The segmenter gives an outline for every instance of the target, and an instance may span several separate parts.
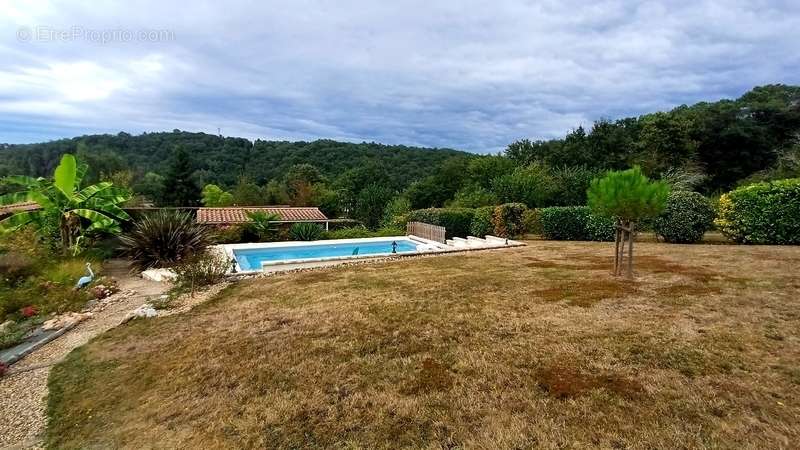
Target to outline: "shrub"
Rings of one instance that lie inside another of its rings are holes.
[[[348,227],[324,232],[322,237],[325,239],[347,239],[362,238],[371,237],[372,233],[366,227],[362,226],[355,226],[353,227]]]
[[[795,245],[800,244],[800,178],[789,179],[758,183],[742,187],[723,195],[719,202],[718,219],[714,222],[724,234],[737,242],[751,244],[774,244]]]
[[[523,214],[523,228],[525,233],[540,235],[542,234],[542,227],[540,215],[540,211],[537,209],[527,209]]]
[[[228,272],[232,265],[224,255],[213,251],[204,251],[184,260],[179,264],[173,268],[177,276],[175,282],[178,287],[185,289],[193,289],[199,287],[211,285],[221,282]]]
[[[541,208],[539,212],[542,234],[547,239],[559,240],[594,241],[609,241],[614,239],[614,220],[591,214],[591,210],[585,206],[573,206],[571,207],[557,207]]]
[[[710,201],[699,193],[687,191],[673,191],[668,197],[665,209],[653,222],[653,230],[667,242],[674,243],[694,243],[700,241],[706,231],[710,229],[713,224],[715,212]]]
[[[231,225],[231,226],[215,228],[213,231],[213,242],[220,244],[229,244],[245,242],[244,239],[244,226],[238,225]]]
[[[145,215],[135,223],[132,231],[120,237],[123,253],[131,259],[133,266],[140,270],[144,270],[156,267],[170,267],[175,265],[197,253],[203,252],[210,242],[212,235],[209,229],[195,222],[193,218],[187,213],[162,210],[152,214]]]
[[[36,273],[35,262],[31,257],[14,252],[8,252],[10,253],[0,254],[0,280],[10,286],[16,285],[28,277]]]
[[[446,238],[456,237],[465,237],[470,234],[472,221],[475,213],[475,209],[465,208],[428,208],[409,212],[408,221],[413,222],[420,222],[446,227]]]
[[[324,239],[346,239],[363,238],[376,237],[399,236],[405,235],[405,230],[393,227],[387,227],[381,228],[375,231],[371,231],[362,226],[342,228],[336,230],[324,232],[321,238]]]
[[[483,237],[494,232],[494,226],[492,220],[495,207],[491,206],[478,208],[476,209],[470,227],[470,234],[477,237]]]
[[[527,208],[524,203],[507,203],[498,206],[494,209],[492,222],[494,227],[494,232],[496,236],[511,238],[520,235],[524,230],[523,219],[523,215]]]
[[[20,315],[24,318],[30,318],[35,316],[39,313],[39,309],[36,306],[32,305],[28,305],[20,309]]]
[[[395,198],[389,203],[385,209],[383,218],[381,224],[383,227],[396,228],[403,228],[406,222],[406,218],[411,209],[410,201],[405,196],[400,196]]]
[[[321,226],[317,224],[308,222],[304,222],[302,223],[296,223],[291,226],[289,233],[292,240],[299,241],[309,241],[318,240],[322,236],[323,230]]]
[[[452,201],[447,204],[448,207],[457,207],[474,208],[485,207],[490,205],[494,205],[498,203],[497,197],[493,193],[482,187],[477,185],[469,185],[456,192]]]
[[[242,237],[249,240],[268,241],[274,240],[278,233],[279,228],[276,222],[282,219],[278,214],[268,213],[261,211],[254,211],[246,213],[249,220],[245,225]]]

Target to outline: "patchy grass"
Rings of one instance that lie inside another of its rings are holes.
[[[48,445],[55,448],[180,447],[217,448],[246,447],[305,448],[474,448],[579,447],[659,448],[691,447],[758,448],[790,447],[800,440],[800,307],[800,247],[691,246],[644,243],[638,246],[638,279],[634,284],[610,278],[612,248],[609,244],[536,241],[524,248],[417,259],[286,275],[238,283],[207,304],[183,315],[135,322],[102,335],[55,367],[50,378]]]

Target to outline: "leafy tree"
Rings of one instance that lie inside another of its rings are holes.
[[[342,211],[341,208],[341,199],[339,193],[323,186],[318,186],[315,193],[314,199],[314,203],[327,217],[332,218],[339,217]]]
[[[200,191],[193,180],[193,174],[194,170],[189,155],[183,146],[179,146],[174,150],[173,158],[167,172],[164,182],[165,188],[163,196],[165,204],[173,206],[196,206],[200,198]]]
[[[290,204],[297,206],[309,206],[314,204],[318,193],[318,185],[324,181],[319,169],[309,164],[298,164],[291,167],[287,173],[285,179],[286,191],[289,197]]]
[[[469,185],[456,192],[453,200],[446,205],[449,207],[473,208],[494,205],[500,203],[494,193],[489,190],[477,185]]]
[[[373,184],[363,188],[359,194],[358,199],[354,213],[354,217],[359,220],[368,228],[373,230],[377,229],[384,214],[384,210],[395,194],[388,188],[379,184]]]
[[[249,178],[245,176],[241,176],[231,191],[233,204],[240,206],[259,206],[267,204],[264,194],[261,188]]]
[[[549,206],[552,202],[557,187],[548,167],[538,164],[534,164],[526,167],[518,167],[512,172],[495,179],[492,186],[493,194],[503,203],[523,203],[531,208]]]
[[[382,227],[389,228],[401,228],[405,227],[405,217],[411,210],[411,203],[405,196],[397,196],[386,206],[381,224]]]
[[[164,204],[164,189],[165,177],[153,172],[148,172],[142,177],[141,181],[134,183],[133,187],[133,191],[141,194],[156,204]]]
[[[691,134],[692,124],[689,118],[684,114],[658,112],[643,117],[641,130],[638,141],[640,151],[635,160],[647,169],[647,173],[656,173],[671,167],[678,167],[695,160],[697,144],[692,138]]]
[[[633,277],[633,261],[635,222],[641,219],[659,215],[664,209],[669,192],[667,183],[650,181],[642,172],[640,168],[636,167],[623,171],[608,172],[604,177],[593,180],[587,193],[589,205],[593,212],[601,216],[616,218],[615,249],[615,257],[614,276],[621,275],[625,257],[625,247],[628,246],[627,269],[627,277]]]
[[[202,191],[202,205],[209,207],[221,207],[233,205],[233,195],[230,193],[223,190],[218,186],[213,184],[209,184],[204,187]]]
[[[459,189],[469,180],[468,175],[469,160],[465,158],[455,157],[447,160],[441,166],[437,168],[435,174],[425,178],[410,185],[405,194],[410,201],[414,209],[444,206],[445,202],[452,198]]]
[[[84,163],[78,163],[73,155],[65,153],[55,171],[52,180],[19,176],[11,176],[3,179],[3,183],[18,186],[20,190],[0,197],[0,205],[7,205],[27,201],[34,201],[40,206],[40,210],[19,212],[0,222],[0,231],[9,232],[29,224],[45,227],[51,219],[57,222],[60,245],[64,251],[71,250],[76,253],[81,250],[88,235],[95,233],[120,233],[120,221],[131,220],[127,213],[121,209],[120,205],[129,199],[130,195],[127,191],[116,188],[109,181],[81,188],[81,183],[89,167]]]
[[[476,158],[471,160],[468,165],[469,179],[471,183],[486,189],[490,189],[494,179],[513,171],[517,164],[514,160],[508,157],[500,155],[490,155]]]
[[[289,203],[288,195],[284,186],[277,180],[270,180],[265,186],[263,190],[264,194],[263,200],[266,205],[284,205]]]

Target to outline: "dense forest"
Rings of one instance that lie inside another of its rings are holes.
[[[92,167],[86,182],[108,179],[133,190],[140,200],[165,205],[291,204],[321,206],[329,215],[355,217],[373,227],[396,211],[439,206],[474,207],[517,201],[533,207],[585,204],[585,192],[590,180],[605,171],[639,165],[648,176],[665,180],[677,187],[713,195],[750,181],[793,177],[800,175],[800,86],[770,85],[755,88],[737,99],[680,106],[673,110],[614,120],[600,119],[587,129],[580,125],[561,139],[543,140],[522,139],[510,144],[502,154],[481,156],[448,149],[431,149],[364,143],[357,144],[323,140],[308,142],[249,141],[245,139],[184,132],[84,136],[38,144],[4,145],[0,149],[0,175],[19,174],[42,176],[52,173],[62,153],[74,153]]]

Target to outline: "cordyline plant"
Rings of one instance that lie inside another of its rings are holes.
[[[70,250],[77,253],[86,234],[97,233],[120,233],[120,221],[130,220],[129,215],[119,206],[130,198],[130,192],[115,187],[108,181],[81,188],[81,182],[88,169],[88,164],[79,163],[72,154],[64,154],[54,173],[53,179],[35,178],[24,176],[11,176],[3,178],[0,183],[20,187],[19,191],[0,196],[0,206],[10,205],[23,202],[36,202],[40,208],[36,210],[18,212],[0,222],[0,232],[12,232],[30,223],[44,229],[51,220],[57,221],[59,241],[64,252]]]
[[[657,216],[663,211],[669,192],[669,186],[665,183],[657,181],[652,181],[642,173],[640,168],[637,166],[629,170],[608,172],[603,178],[594,179],[587,191],[588,203],[594,213],[616,219],[614,276],[621,275],[626,262],[627,268],[626,274],[629,278],[633,278],[633,259],[635,223],[644,218]],[[627,261],[625,257],[627,245]]]
[[[196,222],[190,214],[177,211],[160,210],[154,213],[145,215],[136,221],[133,228],[130,232],[120,236],[121,248],[125,255],[129,257],[134,268],[141,270],[172,267],[180,263],[198,253],[203,253],[212,240],[210,230],[203,225]]]

